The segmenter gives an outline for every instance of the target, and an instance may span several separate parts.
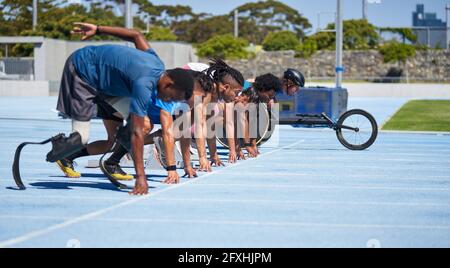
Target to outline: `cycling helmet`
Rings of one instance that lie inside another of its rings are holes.
[[[299,71],[295,69],[289,68],[284,73],[284,79],[286,79],[292,81],[294,84],[303,88],[305,84],[305,78],[303,74]]]

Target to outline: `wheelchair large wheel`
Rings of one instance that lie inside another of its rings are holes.
[[[258,140],[258,145],[260,146],[269,141],[273,134],[278,123],[278,118],[275,118],[271,115],[273,115],[269,109],[268,114],[268,116],[267,121],[266,121],[268,125],[267,130],[266,130],[264,135]]]
[[[258,147],[259,146],[260,146],[269,140],[275,128],[275,124],[271,121],[271,116],[269,111],[266,105],[263,104],[265,109],[262,110],[263,112],[258,111],[258,135],[256,139]],[[220,139],[218,136],[217,140],[223,147],[228,148],[229,148],[228,142],[226,138],[221,137]],[[224,132],[225,134],[225,130],[224,128]]]
[[[367,112],[363,110],[355,109],[357,110],[351,110],[345,113],[339,118],[336,129],[337,138],[342,145],[348,149],[358,151],[364,150],[368,148],[373,145],[376,140],[378,133],[378,127],[377,123],[375,119],[372,115]]]

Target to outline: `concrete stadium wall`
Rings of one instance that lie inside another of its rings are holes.
[[[348,90],[349,96],[350,98],[355,97],[380,98],[440,98],[450,98],[450,84],[395,84],[372,83],[345,83],[345,81],[343,86]],[[335,87],[335,84],[331,83],[310,83],[305,86],[313,87],[316,86],[331,87]]]
[[[61,79],[63,67],[68,54],[67,49],[67,42],[59,40],[45,39],[44,43],[42,44],[40,54],[39,52],[40,57],[35,57],[35,64],[36,80],[43,81],[53,81]],[[40,75],[36,74],[39,73]]]
[[[392,76],[392,70],[402,71],[402,76],[393,78],[401,81],[424,81],[433,83],[450,82],[450,50],[437,50],[417,51],[416,56],[407,60],[406,64],[400,63],[385,63],[382,55],[377,50],[367,50],[363,51],[344,51],[343,56],[343,65],[345,68],[344,77],[351,80],[378,81],[383,81],[384,77]],[[228,61],[230,65],[242,71],[245,77],[255,77],[270,72],[280,76],[288,67],[295,68],[303,72],[308,79],[331,77],[335,76],[335,51],[322,50],[307,59],[301,58],[295,58],[295,51],[260,52],[256,57],[251,59]],[[202,61],[207,61],[207,59],[202,59]]]
[[[93,45],[115,44],[120,45],[127,45],[127,42],[79,42],[65,41],[50,39],[44,39],[43,43],[35,47],[35,60],[36,80],[47,81],[59,81],[61,78],[62,72],[66,59],[76,50],[86,46]],[[174,42],[151,42],[150,44],[158,54],[165,64],[167,69],[178,67],[185,65],[186,63],[199,61],[192,46],[189,44]]]
[[[3,96],[49,96],[49,81],[10,81],[0,80],[0,97]]]

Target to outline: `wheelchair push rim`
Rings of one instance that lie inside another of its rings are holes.
[[[256,138],[256,142],[257,146],[261,146],[262,145],[270,139],[272,135],[275,128],[275,124],[271,121],[271,115],[266,105],[265,104],[265,109],[263,109],[263,113],[261,115],[258,110],[258,114],[258,137]],[[222,137],[217,137],[217,142],[218,140],[219,144],[225,148],[229,149],[229,147],[227,139]],[[262,133],[262,135],[259,134],[260,133]]]

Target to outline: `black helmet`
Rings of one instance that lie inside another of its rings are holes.
[[[291,81],[298,86],[302,87],[303,88],[305,84],[305,78],[303,74],[299,71],[295,69],[289,68],[284,73],[284,79],[290,80]]]

